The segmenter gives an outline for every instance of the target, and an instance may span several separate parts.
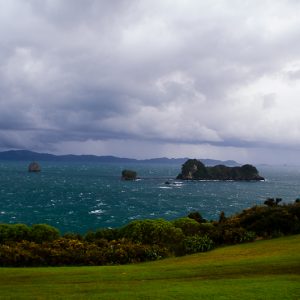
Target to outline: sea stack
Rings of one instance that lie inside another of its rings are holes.
[[[136,180],[137,178],[137,172],[130,170],[126,170],[126,169],[122,171],[122,180]]]
[[[40,172],[41,170],[40,165],[36,162],[31,162],[28,167],[28,171],[31,172]]]

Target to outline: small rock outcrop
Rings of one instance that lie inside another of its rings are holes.
[[[136,180],[137,178],[137,172],[130,170],[125,169],[125,170],[122,171],[122,180]]]
[[[248,164],[238,167],[228,167],[224,165],[218,165],[211,167],[206,167],[203,163],[196,159],[188,159],[182,166],[182,171],[177,177],[177,179],[188,180],[224,180],[247,181],[260,181],[265,179],[261,176],[260,176],[257,169],[252,165]]]
[[[40,165],[36,162],[31,162],[28,167],[28,171],[31,172],[40,172],[41,170]]]

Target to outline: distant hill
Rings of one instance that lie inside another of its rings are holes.
[[[167,157],[140,160],[136,159],[115,157],[116,156],[107,156],[85,155],[57,155],[45,153],[39,153],[31,151],[25,150],[10,150],[6,151],[0,152],[0,160],[5,161],[48,161],[71,162],[88,162],[111,163],[146,163],[169,164],[175,164],[180,165],[184,163],[188,158],[165,158]],[[218,160],[208,159],[200,159],[206,166],[211,166],[219,164],[223,164],[227,166],[239,166],[240,164],[235,161],[231,160],[222,161]]]

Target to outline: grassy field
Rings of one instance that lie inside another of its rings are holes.
[[[26,268],[22,269],[10,268],[0,268],[0,299],[138,299],[257,299],[300,299],[300,235],[220,248],[210,252],[148,263],[122,266],[38,268]]]

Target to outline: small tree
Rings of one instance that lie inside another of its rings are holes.
[[[204,223],[206,222],[206,218],[205,220],[201,215],[200,212],[196,211],[194,212],[192,212],[188,214],[188,218],[189,218],[193,219],[199,223]]]
[[[219,218],[219,223],[224,223],[226,221],[226,217],[224,211],[221,211]]]
[[[171,222],[161,219],[151,220],[147,219],[145,220],[140,220],[134,221],[124,227],[120,231],[120,236],[131,240],[136,243],[140,243],[144,244],[166,246],[173,249],[173,246],[179,244],[182,240],[184,236],[182,231],[180,228],[176,228]]]
[[[186,238],[185,239],[183,243],[184,247],[184,251],[186,254],[190,254],[200,252],[205,252],[211,250],[214,246],[214,244],[212,240],[207,236],[200,236],[196,235],[194,236],[190,236]]]
[[[200,224],[195,220],[187,217],[185,218],[176,219],[173,223],[176,228],[180,228],[185,236],[189,236],[198,234],[200,230]]]
[[[58,229],[46,224],[36,224],[31,227],[30,238],[33,241],[37,243],[48,242],[52,241],[59,238],[60,234],[58,230]]]
[[[282,200],[282,198],[275,198],[277,199],[272,198],[268,198],[264,203],[266,205],[270,207],[273,207],[278,205]]]

